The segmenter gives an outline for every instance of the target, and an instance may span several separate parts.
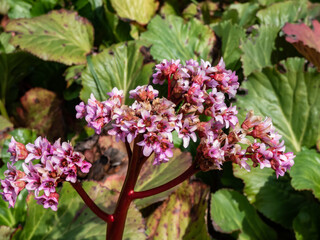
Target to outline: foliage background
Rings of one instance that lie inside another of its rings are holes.
[[[234,101],[240,113],[240,121],[244,119],[247,110],[254,109],[255,113],[264,116],[270,116],[286,143],[287,150],[296,154],[295,164],[290,172],[277,180],[271,169],[254,169],[249,173],[239,167],[225,164],[223,171],[212,171],[199,174],[192,181],[184,183],[176,189],[163,194],[135,202],[130,209],[124,239],[320,239],[320,79],[318,62],[320,49],[319,41],[320,35],[316,20],[320,18],[320,4],[304,0],[203,1],[107,0],[0,0],[1,23],[0,46],[0,97],[1,167],[0,172],[2,179],[9,157],[6,151],[11,136],[26,144],[41,135],[53,140],[60,137],[77,145],[95,165],[94,172],[81,178],[86,179],[85,188],[101,206],[110,212],[114,206],[123,177],[126,161],[119,146],[108,136],[86,138],[94,134],[83,122],[76,121],[74,107],[81,100],[86,101],[92,91],[101,101],[114,86],[125,90],[125,94],[136,86],[148,83],[152,74],[154,65],[163,59],[203,59],[215,65],[222,56],[228,68],[237,72],[242,87]],[[4,201],[0,199],[0,239],[105,239],[105,225],[85,207],[70,185],[64,184],[61,188],[61,196],[58,213],[43,209],[25,192],[21,194],[14,209],[9,209]],[[137,190],[147,189],[171,179],[188,167],[197,145],[188,147],[192,155],[176,150],[174,158],[168,163],[155,168],[150,164],[145,167],[137,186]],[[181,147],[181,140],[175,138],[175,147]],[[287,23],[300,23],[288,27]]]

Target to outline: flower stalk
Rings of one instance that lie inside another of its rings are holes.
[[[112,215],[106,213],[98,207],[90,197],[85,191],[82,187],[81,183],[78,181],[74,182],[76,183],[71,183],[71,184],[83,200],[87,206],[91,209],[92,212],[96,214],[99,218],[108,223],[112,223],[114,219]]]

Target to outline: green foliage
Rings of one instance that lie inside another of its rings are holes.
[[[210,61],[211,57],[210,54],[214,46],[215,41],[215,37],[211,29],[197,20],[193,18],[189,22],[185,23],[183,19],[176,16],[171,15],[163,19],[159,16],[154,17],[148,26],[148,30],[142,34],[141,38],[151,44],[152,44],[150,52],[153,57],[158,61],[162,61],[164,59],[180,59],[183,61],[191,59],[205,59]]]
[[[278,30],[283,27],[286,22],[293,22],[305,17],[307,13],[307,1],[304,0],[300,1],[294,0],[290,0],[292,1],[287,1],[276,3],[273,4],[264,9],[262,9],[258,11],[257,16],[261,24],[264,24],[269,26],[273,26],[278,28]]]
[[[127,103],[129,100],[129,91],[136,88],[136,86],[147,84],[152,73],[153,63],[144,63],[144,57],[140,50],[142,46],[141,42],[130,41],[130,42],[113,45],[109,48],[105,49],[100,53],[92,57],[92,66],[88,65],[86,69],[83,71],[81,76],[83,88],[81,92],[81,98],[85,101],[89,98],[91,93],[99,100],[103,100],[107,97],[106,93],[111,91],[114,87],[124,90],[125,100]]]
[[[231,24],[233,23],[229,20],[227,21],[220,22],[220,23],[213,27],[214,31],[222,40],[222,44],[221,49],[224,61],[225,61],[226,67],[236,70],[237,69],[241,66],[241,64],[239,60],[242,53],[241,49],[239,47],[240,43],[244,40],[245,36],[245,30],[240,26],[236,24]]]
[[[156,240],[167,239],[198,239],[207,240],[211,239],[207,233],[205,219],[206,215],[208,188],[203,184],[195,182],[192,183],[184,182],[175,192],[171,194],[169,198],[155,211],[153,215],[148,218],[147,223],[148,232],[150,232],[149,237]]]
[[[57,61],[68,65],[75,64],[82,64],[86,62],[86,54],[90,53],[93,43],[93,29],[91,24],[86,19],[81,17],[75,12],[62,10],[58,11],[53,11],[46,15],[41,16],[29,19],[19,19],[11,21],[6,27],[6,31],[14,32],[15,34],[11,41],[12,45],[18,46],[22,49],[36,55],[44,60]]]
[[[276,239],[276,233],[266,224],[262,221],[253,207],[244,196],[237,192],[232,190],[222,189],[211,195],[211,213],[211,218],[215,226],[219,227],[223,232],[230,233],[234,231],[241,231],[237,239],[265,239],[267,240]]]
[[[157,1],[153,0],[123,0],[125,1],[110,0],[113,7],[117,13],[121,18],[124,18],[136,21],[141,24],[147,24],[154,14],[157,9],[159,4]]]
[[[290,175],[292,178],[292,185],[295,189],[300,190],[305,190],[303,189],[311,190],[316,197],[320,200],[320,188],[319,184],[320,180],[320,154],[314,150],[304,149],[298,153],[295,159],[295,164],[292,168]]]
[[[248,39],[241,44],[241,48],[244,54],[241,57],[242,65],[244,73],[247,77],[251,73],[256,70],[262,70],[264,67],[272,65],[271,62],[271,55],[274,48],[275,40],[278,33],[278,28],[266,25],[261,25],[257,32],[258,36],[252,36],[252,39]]]
[[[303,205],[307,203],[307,201],[302,193],[295,191],[290,184],[290,180],[287,176],[277,179],[272,169],[262,169],[254,168],[249,172],[239,167],[238,165],[234,165],[234,175],[243,180],[245,185],[244,192],[250,202],[253,206],[267,217],[275,222],[279,223],[285,227],[290,228],[293,220],[296,216]],[[286,212],[282,210],[286,208]]]

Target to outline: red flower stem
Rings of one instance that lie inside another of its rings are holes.
[[[127,141],[125,141],[126,151],[127,151],[128,159],[131,160],[132,156],[132,151],[130,145]]]
[[[78,181],[74,182],[76,183],[71,183],[71,184],[73,187],[81,197],[85,203],[91,210],[94,213],[105,222],[110,223],[113,221],[113,215],[108,214],[106,213],[98,207],[88,195],[82,187],[81,183]]]
[[[128,166],[126,178],[121,191],[113,217],[114,217],[114,222],[108,223],[107,230],[107,235],[106,240],[121,240],[124,230],[127,213],[130,205],[133,199],[131,194],[134,192],[134,188],[142,166],[145,161],[145,157],[142,154],[142,150],[140,146],[136,145],[137,142],[141,141],[141,136],[136,138],[134,145],[132,156]]]
[[[158,194],[165,191],[170,189],[176,186],[193,175],[199,171],[199,170],[196,166],[196,164],[192,164],[187,170],[177,177],[170,181],[160,186],[147,190],[138,192],[134,192],[132,195],[132,198],[135,199],[143,198]]]

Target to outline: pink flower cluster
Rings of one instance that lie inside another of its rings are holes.
[[[160,84],[168,83],[168,98],[158,98],[158,92],[151,85],[140,86],[129,92],[131,98],[136,100],[131,106],[122,105],[123,92],[115,88],[108,94],[111,98],[102,102],[96,100],[92,94],[87,105],[82,102],[76,107],[78,119],[84,117],[90,126],[99,134],[104,126],[111,123],[113,128],[107,132],[111,135],[115,135],[117,140],[130,143],[139,136],[142,140],[137,141],[137,145],[142,147],[143,155],[147,157],[155,153],[154,164],[159,164],[163,162],[167,162],[172,155],[173,141],[172,133],[176,131],[179,138],[183,139],[183,147],[188,147],[191,138],[195,143],[200,137],[200,142],[197,152],[197,160],[202,170],[219,169],[225,161],[231,161],[250,171],[249,158],[253,163],[253,167],[272,167],[276,172],[277,176],[282,175],[293,165],[294,153],[284,153],[285,147],[280,140],[281,136],[276,132],[269,118],[264,121],[250,113],[240,128],[238,121],[236,107],[225,104],[225,96],[234,97],[239,87],[238,78],[234,72],[225,69],[225,65],[222,59],[216,67],[202,60],[201,64],[191,59],[184,65],[180,64],[180,60],[164,60],[156,66],[156,72],[153,76],[153,84]],[[207,122],[200,122],[199,115],[205,115],[211,119]],[[245,136],[251,136],[256,140],[252,144]],[[243,149],[240,144],[250,145],[247,149]]]
[[[184,140],[184,145],[188,146],[191,137],[196,142],[196,136],[195,131],[198,120],[195,116],[191,116],[182,120],[182,114],[175,113],[175,104],[165,98],[157,98],[159,92],[150,85],[147,86],[139,86],[134,90],[130,91],[130,97],[136,100],[131,106],[124,105],[120,105],[123,97],[122,92],[115,88],[109,94],[110,98],[103,102],[99,102],[92,94],[86,106],[83,102],[75,108],[78,112],[77,116],[85,117],[88,122],[88,125],[94,128],[99,135],[104,125],[112,122],[112,129],[108,131],[109,134],[116,136],[117,141],[121,141],[131,143],[140,133],[144,139],[136,144],[143,147],[143,153],[147,158],[153,151],[155,154],[154,164],[158,164],[168,161],[173,155],[172,149],[173,147],[173,140],[172,133],[175,129]]]
[[[265,167],[270,167],[275,170],[277,176],[283,176],[287,170],[290,170],[294,163],[293,158],[294,160],[295,155],[291,152],[285,153],[284,141],[279,142],[282,137],[275,129],[270,118],[266,118],[263,122],[260,117],[254,116],[252,111],[250,111],[241,126],[245,130],[246,134],[260,140],[260,142],[256,141],[248,147],[247,152],[248,157],[250,157],[253,162],[253,166],[257,166],[259,164],[261,169]]]
[[[11,155],[10,159],[13,163],[7,163],[8,169],[4,172],[5,179],[0,181],[3,192],[0,193],[5,201],[8,201],[10,208],[14,206],[19,192],[25,188],[30,192],[34,192],[35,198],[39,204],[56,211],[58,203],[59,195],[56,191],[57,184],[60,182],[67,181],[74,183],[77,181],[77,170],[79,169],[84,173],[88,173],[91,166],[91,164],[85,161],[84,157],[81,153],[74,151],[73,147],[67,142],[60,143],[60,139],[53,144],[50,143],[46,138],[38,137],[33,144],[29,143],[26,146],[18,142],[12,137],[8,151]],[[17,170],[14,164],[17,160],[24,160],[22,165],[23,171]],[[38,162],[34,164],[33,162]]]

